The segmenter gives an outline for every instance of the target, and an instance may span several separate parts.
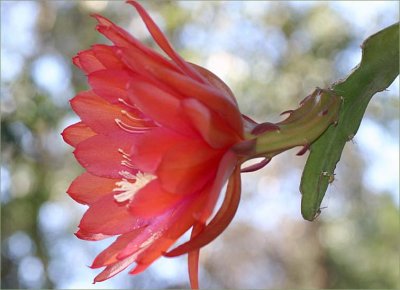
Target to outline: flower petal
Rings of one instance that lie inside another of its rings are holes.
[[[168,60],[160,54],[143,44],[130,34],[120,27],[116,25],[108,19],[100,15],[94,14],[94,16],[98,22],[97,30],[114,43],[118,47],[128,48],[129,50],[133,50],[141,54],[141,58],[150,58],[158,62],[167,67],[176,71],[180,71],[179,67],[175,64]]]
[[[136,269],[133,271],[138,271],[159,257],[181,236],[192,226],[195,221],[195,216],[203,207],[206,196],[202,193],[184,197],[181,202],[178,203],[177,206],[163,213],[151,220],[150,224],[143,231],[142,235],[134,240],[119,254],[118,258],[123,259],[135,253],[138,249],[146,247],[145,251],[139,254],[136,263],[143,265],[140,269]]]
[[[71,106],[76,113],[80,116],[81,120],[97,133],[105,135],[121,130],[121,128],[117,125],[116,120],[121,120],[126,124],[132,127],[136,127],[141,128],[145,127],[145,122],[138,114],[138,112],[115,104],[111,104],[91,91],[86,92],[81,92],[71,100]],[[130,117],[126,116],[128,112]]]
[[[182,198],[176,195],[172,195],[161,188],[159,181],[157,179],[152,181],[143,188],[136,193],[132,201],[129,206],[130,208],[130,212],[134,215],[142,217],[152,217],[163,212],[168,209],[175,205],[175,204]]]
[[[201,189],[215,175],[217,167],[221,157],[221,152],[212,149],[205,143],[201,140],[192,140],[188,139],[183,142],[178,143],[169,149],[165,154],[157,170],[157,174],[164,189],[169,192],[177,194],[186,194],[195,192]]]
[[[202,209],[201,215],[195,218],[200,222],[204,223],[208,220],[214,209],[218,199],[221,193],[222,188],[231,175],[238,162],[237,157],[232,151],[229,151],[224,154],[219,164],[217,172],[215,176],[214,182],[210,188],[207,192],[206,197],[207,195],[206,203]]]
[[[141,232],[141,229],[137,229],[130,232],[121,235],[117,238],[115,242],[114,242],[97,256],[90,267],[93,268],[97,268],[107,266],[115,263],[119,261],[117,258],[118,254]]]
[[[113,235],[124,234],[147,225],[150,221],[133,216],[127,209],[126,204],[117,203],[114,199],[114,194],[110,193],[91,205],[84,215],[78,227],[85,233],[97,233],[107,235]]]
[[[194,289],[198,289],[199,287],[198,274],[198,268],[200,249],[195,250],[188,253],[188,269],[190,281],[191,288]],[[202,223],[196,223],[193,227],[191,235],[191,239],[200,233],[204,228],[204,224]]]
[[[155,244],[159,244],[161,238],[162,241],[162,236],[165,229],[165,225],[168,219],[167,217],[164,217],[165,221],[158,218],[152,219],[150,224],[146,228],[142,229],[138,235],[133,239],[131,239],[127,245],[121,250],[117,256],[117,259],[122,260],[134,254],[141,254],[149,251],[149,247]],[[156,258],[161,256],[161,252],[157,252],[155,256]]]
[[[225,93],[225,96],[229,97],[233,103],[237,104],[238,106],[237,101],[232,91],[220,78],[210,71],[198,65],[192,63],[188,63],[208,80],[214,87]]]
[[[137,256],[137,254],[133,254],[133,255],[128,257],[123,260],[117,262],[106,267],[100,274],[95,277],[94,282],[94,283],[103,281],[108,279],[114,276],[125,269],[132,264],[135,260]]]
[[[73,58],[73,63],[87,74],[96,71],[105,69],[105,67],[97,58],[94,53],[90,48],[89,50],[85,50],[80,52],[74,57]]]
[[[81,122],[78,122],[65,128],[61,135],[66,143],[74,147],[75,147],[81,142],[97,134],[85,124]]]
[[[238,165],[230,178],[228,184],[228,186],[224,201],[220,209],[216,215],[200,234],[196,236],[187,242],[168,252],[164,254],[164,256],[171,257],[177,256],[200,248],[206,245],[216,238],[216,237],[222,233],[229,224],[233,218],[238,206],[240,199],[240,168]]]
[[[118,132],[107,135],[109,136],[101,135],[95,135],[78,144],[78,145],[73,153],[80,164],[91,174],[103,177],[112,178],[121,178],[120,171],[130,171],[131,174],[136,174],[137,171],[121,163],[124,160],[122,154],[118,151],[122,149],[125,152],[130,152],[131,146],[136,134],[129,134],[122,132]]]
[[[132,164],[143,172],[154,173],[158,167],[163,157],[168,150],[175,145],[186,140],[183,136],[165,128],[158,127],[153,129],[145,134],[140,135],[136,138],[132,147],[131,155],[132,157]]]
[[[127,100],[127,92],[126,88],[132,76],[126,70],[108,69],[107,70],[95,71],[88,75],[88,80],[90,85],[95,93],[101,97],[105,99],[111,103],[119,103],[119,99]]]
[[[68,194],[76,201],[83,204],[91,204],[95,202],[101,198],[105,195],[111,193],[116,186],[115,183],[121,179],[116,179],[104,178],[93,175],[87,172],[85,172],[76,178],[71,184],[67,191]]]
[[[116,70],[125,68],[125,66],[118,57],[116,53],[117,50],[115,46],[111,46],[99,44],[97,44],[90,47],[93,52],[96,58],[102,63],[105,68],[110,69],[116,69]]]
[[[191,289],[199,289],[198,270],[199,257],[200,253],[200,249],[196,249],[188,253],[188,265],[189,277],[190,281]]]
[[[97,241],[102,240],[108,238],[113,236],[111,235],[106,235],[102,234],[85,232],[84,230],[80,229],[75,234],[79,239],[91,241]]]
[[[76,112],[83,122],[96,132],[102,134],[106,134],[112,132],[119,131],[120,129],[116,123],[115,119],[123,117],[121,113],[120,107],[114,106],[109,103],[102,98],[98,96],[92,91],[86,92],[81,92],[70,101],[72,109]]]
[[[135,275],[140,273],[146,270],[150,265],[151,264],[137,264],[135,268],[128,273],[134,275]]]
[[[201,135],[206,142],[212,147],[218,149],[231,145],[240,140],[236,133],[222,121],[220,117],[213,112],[208,109],[204,104],[195,99],[186,99],[182,101],[182,106],[185,114],[190,120],[193,125]]]
[[[93,45],[90,49],[79,52],[73,59],[74,64],[78,66],[81,69],[87,74],[97,71],[107,69],[123,69],[124,67],[123,63],[119,60],[115,53],[115,47],[104,45],[96,44],[98,45]]]
[[[206,82],[202,75],[195,70],[173,49],[171,44],[159,28],[148,14],[140,4],[136,1],[126,1],[130,4],[135,7],[145,24],[153,38],[159,46],[171,59],[175,61],[175,62],[187,75],[196,80],[202,82]]]
[[[201,102],[207,107],[217,113],[226,124],[234,130],[240,137],[243,133],[241,115],[235,102],[232,101],[231,98],[226,96],[224,92],[210,85],[206,85],[198,82],[198,81],[167,68],[151,59],[142,59],[134,51],[126,49],[121,49],[121,60],[136,73],[140,74],[149,79],[155,78],[157,82],[156,85],[160,84],[164,87],[166,86],[176,94],[186,98],[194,98]]]
[[[152,84],[143,82],[137,82],[129,85],[129,98],[138,108],[141,111],[147,116],[157,123],[187,136],[191,136],[196,135],[193,130],[188,124],[188,121],[182,113],[182,109],[180,105],[180,101],[177,97],[158,87]]]

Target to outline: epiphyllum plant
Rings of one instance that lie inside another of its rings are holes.
[[[310,144],[323,133],[328,126],[336,122],[341,99],[328,91],[318,89],[303,101],[298,109],[285,112],[289,116],[283,121],[275,124],[269,123],[258,124],[241,114],[233,93],[219,78],[204,68],[187,62],[180,57],[144,9],[136,1],[128,1],[138,12],[158,46],[165,52],[164,56],[147,47],[125,31],[100,15],[94,15],[98,22],[97,30],[113,42],[113,46],[95,44],[91,49],[80,52],[72,61],[87,75],[91,90],[80,93],[71,100],[71,106],[82,120],[65,129],[63,133],[64,141],[75,147],[74,156],[87,171],[74,180],[68,190],[69,195],[78,202],[90,206],[79,224],[78,237],[87,240],[99,240],[114,236],[119,236],[112,244],[97,256],[91,268],[106,267],[93,281],[98,282],[108,279],[132,264],[137,264],[129,273],[134,274],[142,272],[155,260],[161,256],[171,257],[188,253],[190,281],[193,288],[198,288],[198,268],[199,250],[218,236],[232,220],[238,206],[240,197],[240,173],[256,170],[267,164],[273,156],[296,146],[303,146],[299,153],[304,153]],[[188,229],[192,229],[190,240],[171,250],[172,246]],[[222,205],[213,216],[215,204],[226,181],[227,187]],[[240,169],[243,162],[256,157],[264,157],[263,161],[255,165]]]

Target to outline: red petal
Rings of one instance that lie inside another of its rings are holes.
[[[81,142],[97,134],[85,124],[81,122],[78,122],[64,129],[64,130],[61,135],[66,143],[74,147],[75,147]]]
[[[132,76],[125,70],[108,69],[94,72],[88,75],[88,80],[90,85],[95,93],[101,97],[105,99],[111,103],[119,103],[119,98],[126,100],[127,98],[127,92],[126,88]]]
[[[129,274],[133,274],[134,275],[138,274],[142,272],[148,268],[150,264],[137,264],[135,268],[129,272]]]
[[[143,54],[143,52],[137,49],[118,47],[117,51],[119,56],[121,60],[131,71],[133,76],[139,76],[143,77],[138,81],[152,82],[161,89],[167,91],[172,92],[176,91],[172,89],[166,84],[161,80],[159,81],[153,77],[152,71],[162,69],[166,70],[169,72],[173,72],[177,74],[182,75],[180,71],[170,67],[160,62],[156,59]],[[135,82],[139,80],[134,79]]]
[[[159,243],[163,233],[166,221],[169,217],[164,216],[164,220],[157,219],[150,221],[153,222],[145,228],[141,230],[140,234],[138,235],[127,244],[123,250],[118,253],[117,259],[121,260],[134,254],[143,254],[150,251],[147,250],[154,244],[159,244]],[[161,255],[161,251],[155,255],[158,257]]]
[[[233,132],[231,128],[227,126],[221,119],[221,118],[211,111],[204,105],[200,102],[195,99],[186,99],[182,101],[182,105],[185,113],[189,118],[194,127],[196,128],[203,138],[211,147],[216,148],[222,148],[231,145],[240,140],[237,135]]]
[[[130,210],[133,215],[144,217],[152,217],[163,212],[168,209],[175,205],[181,198],[181,197],[174,195],[164,191],[161,187],[159,182],[157,179],[152,181],[143,188],[136,193],[130,205]]]
[[[81,69],[87,74],[92,73],[92,72],[105,69],[105,67],[97,58],[94,53],[92,49],[88,49],[90,50],[85,50],[78,53],[73,59],[74,64],[78,66]]]
[[[192,128],[188,125],[188,121],[182,113],[182,109],[180,105],[180,100],[176,97],[152,84],[141,82],[135,82],[129,86],[129,98],[138,108],[141,111],[157,123],[187,136],[193,136],[194,132]]]
[[[172,250],[164,255],[168,257],[172,257],[180,255],[200,248],[208,244],[224,231],[229,224],[233,218],[238,206],[240,199],[240,168],[236,167],[234,172],[232,176],[230,177],[226,194],[222,205],[220,209],[216,215],[200,234],[183,244]]]
[[[221,91],[224,92],[227,97],[229,97],[237,106],[237,101],[232,91],[231,90],[220,78],[210,71],[198,65],[192,63],[188,63],[202,75],[215,87]]]
[[[135,230],[122,235],[117,238],[115,242],[114,242],[108,247],[104,250],[96,257],[91,266],[91,268],[97,268],[110,265],[119,261],[117,258],[118,254],[140,233],[141,229],[137,230]]]
[[[74,234],[80,239],[91,241],[97,241],[102,240],[108,238],[113,236],[111,235],[106,235],[102,234],[85,232],[84,230],[80,229]]]
[[[168,86],[169,90],[173,91],[178,95],[188,98],[195,98],[210,109],[216,112],[227,125],[232,128],[237,135],[242,136],[243,132],[243,128],[241,115],[235,102],[232,101],[231,98],[226,96],[225,93],[212,86],[200,83],[186,76],[176,72],[158,63],[151,59],[142,59],[134,51],[126,49],[121,49],[121,58],[123,62],[135,72],[144,76],[149,79],[154,78],[164,86]]]
[[[97,71],[107,69],[123,69],[124,67],[123,63],[119,60],[115,53],[115,47],[104,45],[97,44],[92,46],[92,48],[84,51],[79,52],[73,59],[74,64],[80,68],[87,74]]]
[[[151,224],[148,225],[141,236],[131,242],[118,257],[118,258],[122,259],[137,251],[138,249],[145,248],[143,252],[139,254],[136,264],[147,265],[159,257],[181,236],[191,227],[195,221],[194,215],[200,211],[204,204],[205,197],[202,193],[186,197],[174,208],[158,216],[151,220]],[[140,271],[135,269],[134,271]]]
[[[94,278],[94,283],[103,281],[108,279],[114,276],[125,269],[135,261],[137,255],[135,254],[133,255],[115,263],[108,266],[98,275]]]
[[[237,134],[241,135],[243,130],[242,126],[241,115],[236,105],[231,100],[226,98],[221,92],[210,86],[206,86],[195,82],[187,77],[179,75],[175,73],[170,73],[169,75],[165,75],[166,71],[161,71],[156,74],[159,78],[182,94],[188,97],[195,97],[199,101],[205,104],[209,108],[219,114],[223,120],[227,123],[228,126],[232,127]]]
[[[162,50],[170,57],[175,61],[175,62],[188,76],[201,82],[206,82],[204,78],[185,61],[180,57],[172,47],[169,41],[148,14],[138,2],[134,1],[127,1],[127,3],[133,5],[140,15],[145,24],[153,38]]]
[[[117,47],[98,44],[92,46],[92,50],[97,59],[102,63],[105,68],[110,69],[123,69],[126,67],[125,66],[117,56],[116,53],[116,48]]]
[[[73,57],[72,60],[73,64],[77,66],[78,68],[82,69],[82,67],[80,63],[80,61],[78,55],[77,55]]]
[[[120,27],[116,25],[106,18],[100,15],[94,15],[94,16],[98,22],[97,30],[109,39],[118,47],[122,47],[139,52],[141,54],[141,58],[151,58],[165,66],[176,71],[180,71],[179,67],[174,64],[155,51],[148,47],[143,44],[130,34]]]
[[[173,240],[163,237],[156,242],[151,245],[144,251],[138,254],[136,261],[139,265],[143,265],[142,268],[147,265],[147,266],[157,259],[162,256],[162,253],[166,251],[169,247],[171,247],[175,240]],[[135,273],[137,273],[136,269],[135,268]],[[182,232],[181,235],[183,234]]]
[[[208,219],[214,210],[216,203],[221,192],[222,188],[230,176],[231,176],[234,169],[237,165],[237,156],[232,152],[228,150],[222,158],[219,164],[216,176],[214,182],[206,194],[207,198],[205,206],[202,209],[201,215],[197,218],[199,222],[205,223]]]
[[[70,101],[72,108],[82,120],[86,124],[92,129],[96,132],[102,134],[106,134],[112,132],[119,131],[120,129],[115,122],[115,119],[121,119],[123,115],[121,113],[121,108],[117,106],[113,106],[102,98],[98,96],[91,91],[86,92],[81,92]]]
[[[157,170],[157,174],[164,189],[169,192],[177,194],[186,194],[195,192],[201,189],[214,176],[221,157],[221,152],[211,149],[207,144],[200,140],[188,140],[178,143],[166,152]]]
[[[78,144],[74,152],[74,154],[79,163],[91,173],[98,176],[110,178],[121,178],[120,171],[129,171],[133,174],[136,174],[137,170],[134,170],[120,163],[124,160],[122,154],[117,150],[121,149],[125,152],[129,152],[134,138],[135,140],[135,134],[129,134],[122,132],[117,132],[107,136],[103,135],[96,135]]]
[[[114,199],[113,193],[110,193],[91,205],[84,215],[78,227],[85,233],[98,233],[106,235],[117,235],[126,233],[145,226],[148,224],[148,220],[141,219],[130,214],[125,204],[118,203]]]
[[[194,289],[198,289],[199,287],[198,274],[198,268],[200,249],[198,249],[188,253],[188,268],[190,280],[191,288]],[[204,228],[204,224],[200,223],[196,223],[198,224],[195,224],[192,230],[191,237],[191,239],[200,233]]]
[[[162,252],[169,248],[175,240],[165,235],[165,231],[168,231],[171,223],[177,223],[182,222],[177,218],[181,217],[182,212],[182,208],[169,211],[152,219],[150,224],[134,239],[126,246],[124,250],[120,252],[117,258],[119,259],[123,259],[136,253],[138,254],[138,258],[136,262],[143,265],[149,264],[156,259],[161,256]],[[139,271],[139,269],[136,269],[132,272]],[[179,234],[182,235],[183,231]]]
[[[148,265],[158,258],[180,237],[196,222],[194,216],[203,208],[205,199],[205,192],[201,192],[201,193],[190,196],[186,198],[172,211],[167,211],[161,218],[165,221],[156,228],[164,227],[166,230],[164,234],[156,242],[151,244],[146,250],[139,254],[136,260],[138,264]]]
[[[188,268],[190,281],[191,289],[199,289],[198,269],[199,257],[200,253],[200,249],[198,249],[188,253]]]
[[[121,130],[121,128],[117,125],[116,120],[121,120],[127,125],[140,128],[144,127],[144,121],[140,121],[139,116],[135,115],[136,112],[120,106],[111,104],[91,91],[83,92],[74,97],[71,101],[71,105],[74,111],[79,115],[83,122],[96,132],[105,135]],[[129,113],[133,117],[137,118],[139,120],[135,121],[123,114],[124,111]]]
[[[91,204],[95,202],[101,198],[105,195],[111,193],[116,186],[115,183],[121,179],[112,179],[99,177],[86,172],[76,178],[71,184],[67,191],[68,194],[76,201],[83,204]]]
[[[139,169],[144,172],[154,173],[161,161],[166,152],[173,146],[178,143],[182,142],[186,139],[182,136],[174,132],[164,128],[155,128],[150,131],[137,137],[134,145],[131,152],[132,158],[132,163]]]

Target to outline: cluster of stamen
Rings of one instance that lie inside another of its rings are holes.
[[[114,199],[118,202],[122,203],[128,201],[132,201],[136,193],[157,177],[149,173],[143,173],[139,171],[135,174],[133,174],[129,171],[132,169],[136,170],[136,167],[132,164],[132,160],[129,154],[122,149],[120,147],[118,151],[122,156],[121,165],[122,165],[128,168],[128,170],[123,170],[119,172],[122,178],[121,180],[115,183],[116,187],[112,190],[119,193],[114,193]],[[152,129],[151,127],[139,126],[130,125],[116,117],[115,122],[120,128],[126,132],[131,133],[144,133]],[[121,114],[128,119],[136,122],[141,121],[148,121],[149,119],[134,116],[127,111],[122,109]],[[133,105],[121,98],[117,100],[122,104],[126,106],[127,108],[137,110],[136,106]]]
[[[119,147],[118,152],[122,155],[123,159],[121,162],[121,165],[123,165],[131,169],[135,169],[135,166],[130,162],[132,161],[128,153],[127,153],[123,150],[120,148]]]
[[[142,133],[146,132],[150,130],[150,128],[146,127],[132,126],[125,123],[120,119],[116,118],[115,121],[118,126],[123,130],[129,133]]]
[[[137,109],[136,106],[135,106],[131,104],[130,104],[123,99],[122,98],[118,98],[118,101],[123,104],[130,108],[135,109]]]
[[[115,119],[115,121],[118,126],[119,127],[126,132],[131,133],[143,133],[149,131],[151,128],[147,126],[138,126],[130,125],[118,118]],[[145,121],[149,121],[149,119],[147,118],[143,118],[135,116],[134,116],[128,112],[129,111],[123,109],[122,111],[121,109],[121,114],[129,120],[135,121],[136,122],[141,121],[141,122]],[[133,104],[129,104],[128,102],[121,98],[118,98],[118,101],[125,106],[130,109],[139,110]]]
[[[117,187],[112,190],[120,192],[114,195],[114,199],[118,202],[132,201],[132,200],[137,192],[148,184],[148,183],[156,178],[153,174],[138,172],[135,176],[128,172],[128,175],[126,171],[122,171],[119,173],[123,176],[130,177],[128,178],[135,181],[133,182],[129,181],[128,179],[124,178],[120,181],[115,183]]]

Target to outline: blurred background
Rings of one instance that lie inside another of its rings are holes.
[[[113,241],[90,242],[78,240],[73,234],[85,208],[71,200],[65,192],[72,180],[84,170],[74,160],[71,147],[63,143],[60,133],[67,126],[77,121],[67,102],[78,92],[87,88],[85,76],[71,64],[71,56],[95,43],[109,43],[95,31],[95,20],[88,15],[100,12],[148,44],[153,44],[136,12],[121,1],[1,1],[1,288],[134,288],[188,288],[186,256],[173,259],[161,258],[142,274],[130,277],[126,271],[103,283],[92,284],[93,277],[100,271],[88,268],[95,256]],[[202,288],[399,288],[399,77],[390,87],[373,98],[357,135],[346,147],[324,201],[321,216],[311,223],[302,219],[300,211],[299,179],[307,156],[295,156],[298,149],[289,151],[277,157],[263,170],[243,175],[243,197],[237,214],[227,231],[201,251],[200,279]],[[142,1],[179,52],[188,60],[206,67],[221,77],[234,91],[243,112],[259,121],[278,121],[280,112],[297,107],[300,100],[313,91],[316,86],[325,87],[337,80],[345,77],[361,59],[360,45],[365,38],[398,20],[398,1],[267,2],[257,1]]]

